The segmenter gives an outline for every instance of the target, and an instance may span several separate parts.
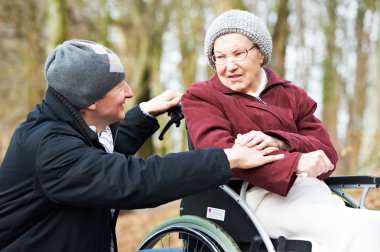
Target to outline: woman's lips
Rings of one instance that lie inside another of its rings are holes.
[[[232,80],[235,80],[240,78],[241,76],[242,75],[238,75],[234,74],[236,75],[229,75],[228,78]]]

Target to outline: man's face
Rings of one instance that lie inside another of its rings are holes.
[[[127,98],[133,98],[133,93],[129,85],[123,80],[119,83],[112,89],[102,98],[95,102],[96,107],[95,112],[97,121],[102,123],[108,125],[121,120],[125,119],[125,103]]]

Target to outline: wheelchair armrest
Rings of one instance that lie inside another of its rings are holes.
[[[324,181],[330,188],[333,192],[341,197],[346,201],[346,205],[356,208],[366,208],[365,204],[368,193],[370,189],[379,188],[380,182],[380,177],[363,175],[352,175],[348,176],[334,176],[326,178]],[[348,194],[343,191],[343,189],[362,189],[361,198],[360,196],[360,201],[358,201]]]
[[[330,186],[339,186],[339,185],[343,187],[346,185],[374,185],[372,186],[378,188],[380,184],[380,177],[363,175],[351,175],[349,176],[335,176],[329,177],[324,180],[325,183]]]

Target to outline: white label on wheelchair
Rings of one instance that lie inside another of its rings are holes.
[[[209,207],[207,209],[207,213],[206,217],[210,219],[221,220],[219,221],[224,221],[225,217],[225,210],[223,209],[221,209]]]

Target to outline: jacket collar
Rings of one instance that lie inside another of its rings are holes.
[[[62,121],[70,125],[76,130],[81,132],[92,142],[97,140],[97,134],[91,130],[83,119],[79,112],[66,98],[49,86],[45,96],[43,100],[42,106],[46,107],[48,109],[44,109],[45,114],[50,118],[54,120]]]
[[[290,83],[290,81],[288,81],[278,76],[275,71],[274,71],[270,68],[266,66],[262,67],[267,75],[268,81],[268,82],[265,87],[263,91],[263,92],[270,87],[276,85],[282,85]],[[222,93],[229,94],[236,93],[238,93],[234,91],[223,85],[220,81],[218,76],[216,72],[215,72],[210,79],[209,82],[215,89]]]

